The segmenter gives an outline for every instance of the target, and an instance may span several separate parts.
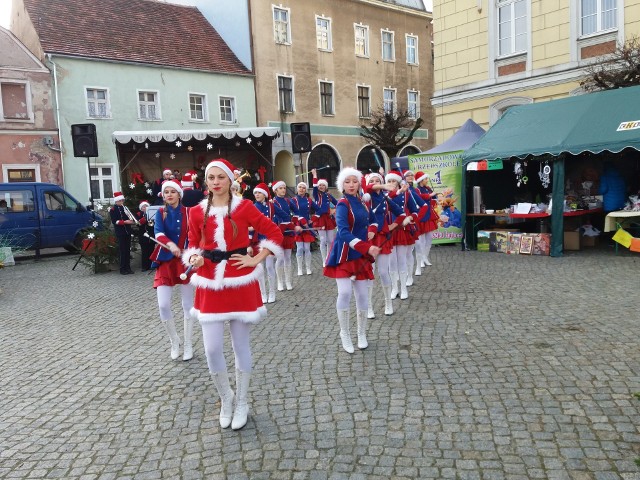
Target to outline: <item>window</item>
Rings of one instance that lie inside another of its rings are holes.
[[[190,93],[189,96],[189,102],[190,120],[193,121],[202,121],[200,122],[208,121],[207,105],[206,100],[206,95],[202,94]]]
[[[289,19],[289,9],[280,8],[273,6],[274,35],[275,42],[282,44],[290,44],[291,42]]]
[[[411,35],[406,35],[406,63],[411,64],[418,65],[418,37]]]
[[[316,25],[317,47],[319,50],[328,51],[332,51],[331,26],[331,19],[323,17],[316,16]]]
[[[157,91],[138,91],[139,120],[160,120],[159,95]]]
[[[320,89],[321,115],[334,115],[333,92],[333,82],[319,81]]]
[[[365,86],[357,85],[358,105],[358,116],[361,118],[369,118],[371,113],[370,88],[369,86]]]
[[[582,35],[587,35],[607,30],[615,29],[617,26],[616,16],[617,18],[617,0],[581,0],[581,31]]]
[[[50,191],[44,193],[45,203],[47,209],[51,211],[76,211],[80,205],[72,199],[65,193],[58,191]]]
[[[279,107],[280,112],[285,113],[289,113],[294,112],[293,80],[293,78],[284,76],[278,76]]]
[[[15,81],[2,81],[0,84],[0,120],[9,121],[32,121],[33,117],[31,110],[31,102],[29,84],[25,82]]]
[[[113,165],[108,165],[104,166],[89,167],[90,179],[90,191],[93,199],[105,200],[109,201],[113,198],[114,186],[114,177],[113,173],[115,170]]]
[[[526,0],[499,0],[498,5],[498,31],[499,55],[502,56],[526,51],[527,47],[527,7]]]
[[[355,30],[355,52],[356,56],[365,57],[369,57],[369,27],[367,26],[355,24],[354,26]]]
[[[32,190],[13,190],[11,191],[0,191],[0,213],[23,212],[31,212],[35,211],[35,205]]]
[[[236,115],[235,98],[233,97],[219,96],[220,119],[221,123],[236,123],[237,120]]]
[[[382,46],[382,59],[385,61],[395,61],[394,36],[394,32],[386,30],[381,30]]]
[[[34,168],[21,168],[15,169],[8,169],[7,172],[8,182],[36,182],[36,172]]]
[[[383,93],[383,107],[385,113],[391,113],[395,112],[396,90],[391,88],[384,88]]]
[[[419,93],[418,91],[410,90],[408,92],[407,107],[408,113],[410,118],[416,119],[420,116]]]
[[[110,114],[108,90],[104,88],[100,88],[86,87],[87,115],[90,118],[109,118]]]

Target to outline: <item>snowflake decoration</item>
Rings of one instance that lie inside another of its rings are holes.
[[[93,228],[97,228],[99,226],[99,222],[95,221],[92,224]]]
[[[87,238],[91,240],[95,238],[95,234],[93,233],[89,233],[87,236]]]
[[[145,182],[144,185],[147,189],[150,185],[148,182]]]
[[[156,153],[155,156],[157,158],[161,157],[160,156],[160,153]]]
[[[258,142],[257,143],[258,146],[262,146],[262,142],[260,141]]]
[[[175,157],[175,154],[171,153],[173,154],[170,154],[170,159],[173,159],[171,160],[175,159],[176,155]]]
[[[214,146],[210,143],[208,143],[206,147],[208,149],[206,150],[211,150],[213,147]]]
[[[146,191],[147,194],[151,195],[152,193],[152,189],[150,188],[149,187]]]
[[[246,140],[247,144],[251,144],[252,140],[250,137],[247,137]]]
[[[189,145],[187,148],[188,151],[192,151],[193,150],[193,146]]]
[[[235,141],[235,146],[238,147],[241,145],[239,141],[237,141],[236,143]]]
[[[130,189],[135,189],[135,185],[134,183],[130,183],[129,186]]]
[[[181,147],[182,146],[182,142],[179,140],[175,142],[175,144],[177,147]]]
[[[146,150],[147,149],[149,148],[148,143],[145,142],[144,146]]]
[[[17,144],[18,148],[23,148],[27,145],[21,141]]]

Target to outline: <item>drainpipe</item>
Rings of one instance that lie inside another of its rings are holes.
[[[57,122],[60,147],[61,168],[62,172],[62,185],[65,186],[64,178],[65,174],[64,167],[64,156],[62,142],[62,136],[61,131],[59,101],[58,97],[57,76],[57,67],[55,63],[52,59],[52,54],[46,54],[47,59],[53,66],[53,81],[55,102],[56,114],[56,122]]]

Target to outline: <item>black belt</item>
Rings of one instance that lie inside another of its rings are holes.
[[[231,256],[235,254],[246,255],[247,253],[247,247],[230,251],[212,250],[204,250],[202,254],[203,257],[206,258],[215,263],[219,263],[224,260],[229,260]]]

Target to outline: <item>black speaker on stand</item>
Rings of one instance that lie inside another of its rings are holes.
[[[291,123],[290,125],[292,148],[292,153],[303,153],[310,152],[312,144],[311,140],[310,123],[306,122],[302,123]]]
[[[94,209],[94,203],[91,186],[90,157],[98,157],[98,150],[96,128],[94,124],[73,124],[71,127],[71,133],[74,153],[74,157],[86,157],[89,177],[89,196],[92,212]]]

